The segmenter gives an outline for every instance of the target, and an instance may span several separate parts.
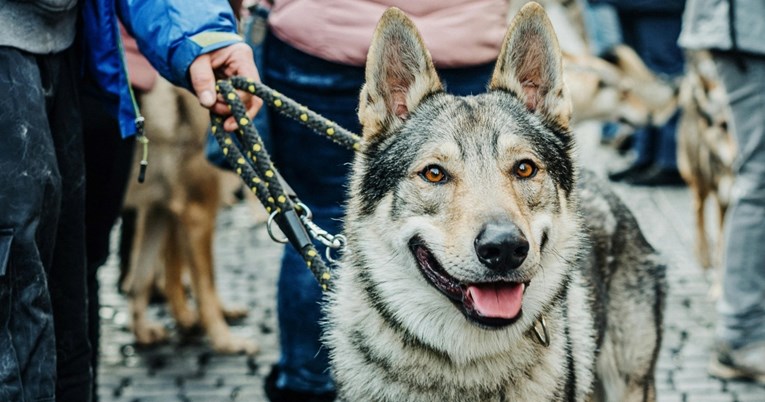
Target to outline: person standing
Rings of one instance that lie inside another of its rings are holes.
[[[725,379],[745,378],[765,384],[765,253],[760,247],[765,241],[765,156],[765,40],[765,3],[761,0],[688,0],[683,20],[683,27],[679,42],[682,47],[693,50],[711,50],[722,82],[727,91],[732,117],[732,131],[737,144],[738,155],[734,166],[735,180],[731,205],[728,211],[724,233],[725,250],[724,254],[723,291],[717,306],[718,314],[715,351],[710,362],[709,371],[711,375]]]
[[[236,33],[236,23],[227,0],[155,0],[30,0],[26,1],[0,0],[0,141],[0,402],[90,401],[92,392],[91,349],[88,339],[84,202],[85,187],[82,128],[79,99],[81,73],[92,85],[110,113],[118,117],[121,134],[126,137],[138,132],[139,113],[132,100],[119,40],[118,15],[157,70],[174,83],[195,90],[201,104],[221,114],[230,114],[224,103],[215,101],[215,76],[243,75],[258,78],[251,51]],[[262,102],[245,96],[251,116]],[[232,118],[225,123],[230,130],[236,125]]]

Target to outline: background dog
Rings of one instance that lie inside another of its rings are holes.
[[[368,54],[366,80],[360,98],[359,117],[363,125],[362,149],[355,159],[345,226],[348,246],[334,280],[335,287],[327,307],[326,339],[340,398],[346,401],[539,401],[562,400],[655,401],[654,369],[661,339],[665,291],[664,268],[627,209],[610,190],[585,171],[577,175],[573,135],[569,130],[571,107],[556,36],[543,9],[534,2],[520,10],[507,33],[487,94],[459,98],[444,92],[429,55],[413,23],[398,9],[390,9],[381,18]]]
[[[144,184],[136,182],[138,164],[129,185],[125,206],[135,210],[136,221],[128,274],[123,286],[128,295],[134,333],[138,344],[150,344],[165,340],[168,335],[165,328],[147,318],[147,306],[156,277],[164,272],[164,289],[173,315],[181,329],[189,330],[199,322],[209,338],[214,350],[223,353],[256,353],[257,347],[253,341],[236,337],[231,334],[225,319],[243,318],[248,313],[243,309],[223,309],[215,286],[212,245],[217,213],[222,197],[221,187],[233,182],[238,183],[238,178],[215,167],[207,161],[203,151],[210,115],[189,92],[175,87],[160,78],[154,88],[140,98],[147,131],[151,138],[151,161]],[[184,271],[189,273],[197,309],[196,313],[188,307],[182,277]],[[135,156],[140,157],[142,150],[139,146]]]
[[[723,247],[722,234],[725,214],[729,204],[734,176],[732,168],[736,153],[735,143],[728,122],[730,118],[726,93],[719,80],[713,60],[708,52],[699,51],[687,53],[687,70],[681,85],[680,102],[683,111],[679,125],[678,136],[678,170],[691,189],[696,220],[696,253],[700,264],[705,269],[715,266],[720,266]],[[708,198],[712,198],[717,210],[718,218],[716,230],[717,244],[713,251],[709,244],[705,215],[705,206]],[[713,282],[710,294],[714,297],[719,294],[720,288],[716,274],[712,274]]]
[[[575,55],[567,53],[563,54],[564,72],[564,79],[569,88],[573,109],[573,118],[577,123],[587,120],[618,121],[633,127],[645,126],[649,124],[661,124],[669,119],[677,108],[677,90],[672,83],[661,80],[653,74],[634,51],[627,46],[620,45],[613,48],[602,58],[584,54]]]

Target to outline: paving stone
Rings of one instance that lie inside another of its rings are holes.
[[[686,402],[687,397],[684,394],[671,392],[659,392],[657,398],[658,402]]]
[[[712,393],[687,393],[687,402],[734,402],[734,395],[730,394]]]

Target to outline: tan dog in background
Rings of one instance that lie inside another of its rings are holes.
[[[680,102],[683,112],[678,129],[678,167],[681,175],[691,189],[696,220],[696,251],[699,262],[704,269],[720,265],[722,250],[722,232],[725,214],[730,201],[732,184],[734,179],[732,167],[736,153],[735,143],[729,128],[729,114],[727,96],[719,80],[713,60],[708,52],[694,52],[687,55],[688,70],[681,85]],[[719,218],[717,232],[716,253],[710,249],[706,226],[705,211],[706,200],[710,197],[714,200]],[[710,293],[714,296],[719,292],[719,281],[714,280],[713,287]]]
[[[669,83],[661,80],[652,73],[636,53],[628,46],[620,45],[613,48],[606,59],[588,55],[576,55],[564,53],[564,78],[571,94],[573,110],[573,118],[578,122],[589,120],[619,121],[634,127],[644,126],[648,124],[660,124],[668,120],[677,108],[676,89]]]
[[[207,334],[215,351],[223,353],[254,353],[258,348],[253,341],[232,336],[225,318],[233,319],[245,317],[248,311],[241,309],[227,310],[223,308],[215,287],[212,243],[217,213],[222,200],[221,186],[231,182],[238,183],[238,178],[215,167],[206,160],[204,147],[209,119],[208,113],[189,92],[175,87],[160,78],[154,88],[140,98],[145,119],[146,130],[151,139],[150,161],[144,184],[136,182],[138,162],[129,185],[125,207],[136,211],[136,221],[128,274],[123,286],[128,295],[134,332],[137,344],[151,344],[166,340],[168,333],[161,324],[150,321],[147,317],[147,309],[153,285],[162,272],[158,267],[164,266],[164,289],[172,313],[180,328],[189,329],[199,323]],[[188,306],[182,279],[185,270],[189,273],[197,309],[196,313]],[[137,158],[141,156],[142,149],[138,147]]]

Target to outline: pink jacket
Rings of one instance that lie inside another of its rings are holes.
[[[276,0],[269,17],[269,23],[273,33],[283,41],[304,52],[337,63],[360,66],[364,65],[368,48],[376,25],[380,17],[388,7],[395,6],[407,13],[417,26],[435,62],[437,67],[465,67],[487,63],[496,59],[507,25],[508,0]]]

